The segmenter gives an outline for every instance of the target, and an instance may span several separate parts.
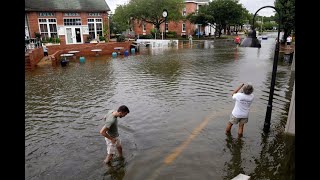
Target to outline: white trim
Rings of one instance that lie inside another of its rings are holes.
[[[82,24],[82,18],[80,17],[63,17],[63,25],[66,26],[81,26]],[[65,25],[65,21],[64,20],[66,19],[80,19],[80,25]]]
[[[89,28],[89,24],[93,24],[94,26],[94,30],[95,38],[99,37],[98,36],[97,29],[97,24],[101,24],[102,30],[102,36],[104,36],[103,27],[103,18],[87,18],[87,24],[88,30],[88,34],[90,34]],[[89,19],[93,19],[94,20],[93,22],[89,22]],[[101,19],[101,22],[98,22],[95,20],[100,19]]]
[[[186,27],[186,23],[182,23],[182,32],[186,32]],[[185,28],[183,28],[183,24],[185,27]],[[184,29],[184,30],[183,31],[183,29]]]
[[[66,44],[83,44],[83,39],[82,26],[80,25],[78,26],[64,26],[65,32],[65,38]],[[73,42],[71,43],[68,42],[68,39],[67,28],[71,28],[71,36],[74,36],[71,38],[76,38],[76,35],[74,34],[75,32],[75,28],[79,28],[80,30],[80,34],[81,42],[75,42],[77,41],[73,39]]]
[[[38,18],[38,23],[39,33],[41,34],[42,32],[40,26],[40,24],[45,24],[47,26],[47,30],[49,31],[45,32],[42,33],[48,33],[48,37],[51,37],[50,24],[52,24],[56,25],[57,32],[55,33],[57,33],[57,37],[59,37],[58,28],[57,22],[57,18]],[[45,22],[39,22],[40,19],[44,19],[47,21]],[[55,19],[55,22],[49,22],[49,19]]]

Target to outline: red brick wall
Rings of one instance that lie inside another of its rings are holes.
[[[126,48],[130,53],[130,45],[133,43],[129,41],[125,41],[127,42],[118,42],[98,43],[87,43],[83,44],[63,45],[59,45],[47,46],[49,55],[52,54],[56,53],[58,51],[62,51],[62,53],[66,53],[69,51],[71,51],[76,50],[81,51],[75,55],[80,56],[94,56],[95,54],[95,52],[90,51],[93,49],[102,49],[102,51],[98,53],[102,55],[110,55],[115,51],[114,48],[117,47],[124,47],[124,51]]]
[[[67,45],[57,45],[47,46],[48,50],[49,57],[51,58],[52,64],[54,66],[56,66],[61,58],[60,57],[61,54],[66,53],[70,51],[76,50],[81,51],[75,55],[79,56],[95,56],[95,52],[90,51],[93,49],[101,49],[102,51],[98,53],[101,55],[112,55],[112,52],[118,52],[113,48],[118,47],[124,47],[124,49],[120,52],[122,53],[126,50],[130,51],[130,46],[132,43],[131,41],[127,41],[125,42],[119,42],[97,43],[87,43],[83,44]],[[31,69],[33,69],[40,60],[44,57],[42,48],[38,48],[33,50],[33,51],[29,53],[30,59]]]
[[[192,36],[194,33],[194,29],[198,28],[193,24],[192,24],[188,21],[184,22],[186,23],[186,31],[184,32],[182,32],[182,25],[183,21],[178,21],[180,22],[169,22],[168,25],[168,30],[171,31],[175,31],[177,34],[177,36],[181,36],[182,33],[184,33],[187,35],[191,34]],[[191,14],[191,13],[196,11],[197,5],[198,4],[192,3],[187,3],[185,4],[186,10],[186,15]],[[136,21],[135,20],[134,29],[135,33],[141,35],[143,34],[142,25]],[[146,34],[150,34],[150,30],[153,29],[153,24],[151,24],[147,23],[146,28]],[[162,23],[160,26],[160,31],[164,30],[165,23]],[[201,31],[202,33],[204,30],[204,28],[202,28]],[[170,16],[170,13],[169,14]]]
[[[38,19],[38,14],[35,12],[29,12],[31,13],[27,13],[29,26],[30,36],[30,38],[35,38],[35,32],[39,32]]]
[[[30,63],[31,69],[35,69],[34,68],[39,61],[44,57],[43,50],[42,48],[36,48],[38,49],[33,49],[29,54]]]
[[[27,13],[29,26],[30,36],[31,38],[35,38],[35,32],[40,32],[38,22],[39,15],[38,17],[38,12],[29,12]],[[64,24],[63,17],[64,19],[64,14],[61,12],[55,12],[55,16],[53,17],[52,16],[48,17],[45,16],[40,18],[55,18],[57,19],[57,26],[63,26]],[[80,15],[82,23],[82,25],[87,25],[87,18],[90,18],[87,13],[88,12],[81,12]],[[101,16],[96,17],[96,16],[92,18],[102,18],[103,20],[103,24],[104,26],[108,24],[109,23],[108,18],[108,13],[101,13]],[[60,40],[60,44],[66,44],[66,40],[65,35],[59,35]],[[83,39],[85,43],[86,40],[88,35],[83,35]],[[111,36],[107,36],[107,40],[109,40]]]

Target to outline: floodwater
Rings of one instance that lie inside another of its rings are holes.
[[[270,133],[263,134],[263,125],[268,101],[276,34],[271,34],[268,40],[262,40],[262,49],[248,48],[236,48],[232,41],[207,41],[179,42],[179,47],[150,49],[142,48],[139,54],[114,58],[109,56],[87,57],[86,63],[72,62],[65,67],[38,66],[35,71],[25,73],[25,175],[27,180],[46,179],[88,180],[99,179],[126,179],[130,180],[153,179],[201,179],[228,180],[241,173],[248,175],[253,179],[294,179],[294,137],[283,134],[287,118],[294,78],[294,72],[289,64],[279,60],[275,88]],[[124,104],[129,107],[130,112],[126,117],[119,119],[119,130],[125,158],[125,162],[113,162],[112,167],[102,164],[107,152],[104,138],[98,133],[103,124],[101,119],[106,112]],[[243,82],[253,83],[255,98],[249,116],[249,120],[244,129],[244,137],[237,139],[237,126],[233,126],[231,138],[225,135],[225,128],[234,104],[230,93]]]

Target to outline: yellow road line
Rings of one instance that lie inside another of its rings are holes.
[[[201,123],[200,125],[196,127],[186,140],[179,146],[170,154],[164,159],[164,163],[167,164],[169,164],[173,162],[179,155],[187,146],[201,131],[207,124],[209,120],[209,119],[207,116]]]

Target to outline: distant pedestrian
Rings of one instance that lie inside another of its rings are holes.
[[[46,46],[45,45],[41,46],[43,47],[43,50],[44,56],[48,56],[48,50]]]
[[[241,39],[239,35],[237,35],[234,41],[236,44],[236,45],[240,45]]]
[[[289,35],[288,34],[287,41],[287,45],[291,45],[292,39],[293,38]]]
[[[124,117],[130,112],[127,106],[123,105],[119,107],[117,111],[113,110],[108,111],[104,118],[105,122],[105,124],[100,131],[100,134],[105,137],[105,139],[107,147],[107,155],[104,161],[104,163],[109,164],[111,161],[116,152],[117,149],[118,153],[118,158],[123,161],[122,147],[118,132],[118,122],[117,118],[119,117],[120,118]]]
[[[232,94],[232,98],[235,100],[235,104],[232,113],[231,113],[229,122],[227,124],[226,130],[226,134],[230,134],[231,129],[233,124],[238,124],[239,122],[238,132],[238,136],[240,139],[243,135],[244,124],[248,122],[248,117],[251,104],[254,98],[254,95],[252,94],[253,90],[253,86],[249,84],[243,85],[245,84],[241,84],[236,90],[234,90]],[[243,87],[242,93],[238,93],[238,91]]]

